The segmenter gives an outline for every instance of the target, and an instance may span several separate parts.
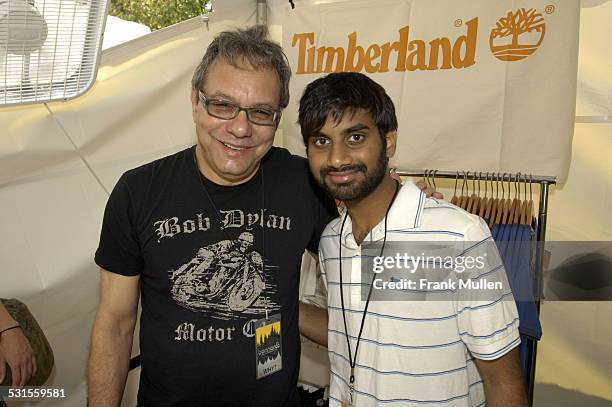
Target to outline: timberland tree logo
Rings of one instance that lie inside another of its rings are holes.
[[[546,26],[543,15],[532,8],[528,10],[522,8],[514,12],[509,11],[507,15],[498,20],[494,29],[490,32],[489,41],[491,50],[494,56],[503,61],[516,61],[524,59],[533,54],[541,45],[544,39],[546,30]],[[554,11],[554,6],[547,6],[545,11],[550,14]]]

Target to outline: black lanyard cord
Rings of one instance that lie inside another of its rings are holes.
[[[362,317],[356,344],[354,359],[352,355],[345,310],[343,290],[342,265],[343,261],[342,256],[342,235],[345,223],[348,216],[348,209],[342,223],[340,231],[339,252],[340,295],[345,334],[347,342],[349,360],[349,364],[351,369],[350,374],[350,385],[353,385],[355,379],[354,374],[354,369],[356,365],[358,350],[366,316],[371,297],[373,284],[376,274],[373,274],[372,279],[369,285],[369,289]],[[399,191],[400,182],[397,182],[394,195],[387,208],[384,219],[384,234],[383,243],[380,252],[379,257],[381,257],[385,248],[387,236],[387,221],[389,212],[394,201]]]
[[[268,310],[268,304],[267,281],[265,274],[266,270],[265,247],[265,225],[263,221],[263,216],[265,209],[265,194],[264,171],[263,163],[260,163],[259,171],[260,175],[261,203],[261,213],[262,221],[261,219],[262,229],[261,233],[262,247],[261,251],[262,261],[262,271],[261,276],[264,287],[262,291],[264,299],[265,317],[267,321],[269,319]],[[234,241],[228,233],[223,227],[223,223],[220,212],[210,194],[204,182],[204,177],[199,168],[197,161],[196,151],[194,147],[192,154],[195,166],[196,173],[200,182],[201,187],[205,194],[216,215],[219,222],[219,226],[221,230],[229,241]]]

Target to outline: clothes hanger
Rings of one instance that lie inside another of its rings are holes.
[[[494,187],[494,177],[495,173],[491,173],[491,196],[488,201],[486,213],[485,211],[485,218],[486,218],[488,222],[494,215],[492,215],[493,207],[494,203],[495,205],[496,196],[494,197],[493,187]],[[495,183],[496,187],[498,183]]]
[[[488,171],[485,175],[485,179],[484,183],[485,187],[485,191],[484,196],[481,201],[479,206],[479,210],[478,214],[481,218],[485,218],[485,215],[489,207],[488,196],[488,190],[487,185],[489,172]]]
[[[508,197],[504,202],[502,218],[502,224],[505,225],[508,223],[508,220],[510,212],[512,202],[511,197],[511,175],[512,174],[508,173],[508,185],[507,183],[508,191]]]
[[[509,220],[511,216],[513,208],[512,205],[514,201],[511,197],[512,193],[512,175],[510,172],[508,175],[508,197],[506,201],[506,212],[505,214],[506,224],[510,224]]]
[[[522,199],[521,196],[521,191],[520,186],[522,183],[521,176],[523,175],[520,173],[517,174],[518,179],[517,183],[518,193],[518,202],[517,207],[516,218],[515,223],[520,224],[522,212],[522,204],[525,198],[525,196],[524,195]]]
[[[437,186],[435,181],[436,175],[438,171],[439,170],[431,170],[431,183],[432,181],[434,191],[437,190]]]
[[[518,173],[514,175],[514,200],[513,198],[512,203],[510,206],[510,210],[508,214],[508,223],[509,225],[513,225],[519,222],[516,222],[516,209],[520,204],[519,205],[518,194]],[[510,179],[512,179],[512,175],[510,175]]]
[[[489,227],[492,227],[492,220],[494,220],[495,215],[494,210],[494,206],[496,202],[498,195],[498,185],[496,181],[494,184],[494,176],[497,174],[492,172],[491,177],[491,199],[489,200],[488,207],[487,211],[485,213],[485,217],[488,219]],[[496,186],[496,191],[497,191],[494,195],[493,189],[494,185]]]
[[[468,198],[467,194],[463,194],[466,188],[467,180],[467,176],[469,173],[464,171],[464,183],[463,181],[461,196],[459,202],[459,207],[460,207],[465,210],[467,205],[468,199]]]
[[[476,195],[476,184],[475,186],[476,178],[476,174],[474,171],[474,176],[472,185],[473,187],[472,195],[469,198],[466,207],[467,212],[474,214],[473,210],[477,196]]]
[[[499,204],[499,173],[495,173],[496,180],[495,184],[496,186],[496,190],[495,199],[492,199],[490,211],[489,223],[489,227],[492,228],[495,223],[495,220],[497,216],[497,211]],[[493,173],[492,175],[492,181],[493,179]]]
[[[517,200],[517,204],[515,209],[514,220],[513,224],[520,224],[521,210],[522,203],[520,191],[521,175],[522,175],[519,171],[516,175],[515,180],[515,184]]]
[[[521,207],[520,216],[520,224],[522,225],[526,225],[527,223],[527,207],[528,203],[527,194],[527,174],[524,174],[524,180],[523,184],[524,188],[523,199]]]
[[[451,199],[451,204],[459,206],[458,205],[459,199],[457,196],[457,188],[459,173],[457,170],[456,174],[455,185],[453,197]]]
[[[504,180],[506,179],[506,175],[505,171],[502,175],[501,183],[502,189],[502,196],[497,205],[498,205],[497,214],[495,217],[495,223],[499,225],[501,225],[504,220],[504,214],[506,207],[506,188],[504,188]]]
[[[533,178],[531,174],[530,175],[530,198],[527,206],[527,210],[526,219],[529,225],[533,224],[533,207],[532,190]]]
[[[501,180],[502,194],[500,199],[498,202],[496,213],[495,224],[503,224],[504,216],[506,204],[505,197],[505,195],[504,180],[507,173],[503,173]]]
[[[433,180],[432,175],[434,170],[432,169],[426,169],[424,175],[424,179],[428,187],[428,188],[432,189],[433,187],[434,192],[436,189],[435,181],[434,183]]]
[[[465,187],[465,179],[463,179],[462,182],[461,193],[459,196],[459,197],[457,205],[461,208],[463,208],[464,195]],[[462,178],[465,177],[465,171],[463,171],[463,175]]]
[[[482,172],[479,172],[478,177],[477,183],[478,187],[478,191],[476,195],[475,199],[471,213],[477,215],[478,215],[480,208],[482,205],[481,188]],[[476,172],[474,174],[476,177]]]
[[[427,188],[431,188],[431,186],[429,182],[428,175],[429,169],[425,169],[423,175],[422,181],[426,183]]]
[[[482,172],[480,172],[477,180],[475,180],[478,188],[478,192],[475,195],[472,209],[471,213],[477,215],[481,204],[482,199],[481,196],[481,180]],[[474,176],[476,179],[476,172],[474,172]]]

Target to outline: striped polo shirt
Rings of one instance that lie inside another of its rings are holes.
[[[473,359],[492,360],[501,357],[519,344],[518,315],[499,255],[495,247],[487,257],[484,271],[489,275],[497,272],[496,279],[504,282],[503,289],[487,291],[487,300],[463,298],[441,301],[370,301],[356,361],[354,405],[361,407],[385,405],[404,406],[485,406],[483,383]],[[338,406],[349,399],[348,385],[350,369],[340,296],[339,269],[339,245],[342,240],[343,291],[348,332],[353,358],[365,303],[362,297],[361,271],[362,247],[357,245],[353,236],[350,215],[346,221],[340,237],[343,215],[329,223],[320,239],[319,254],[320,267],[327,290],[329,319],[328,334],[328,348],[330,363],[330,406]],[[389,212],[387,222],[387,242],[461,242],[475,246],[493,242],[488,228],[482,219],[446,202],[428,198],[411,182],[406,182],[401,188]],[[384,219],[364,238],[364,243],[382,241],[385,227]],[[369,280],[363,285],[367,291]]]

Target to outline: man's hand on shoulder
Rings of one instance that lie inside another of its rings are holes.
[[[444,197],[442,193],[438,192],[432,187],[428,186],[426,182],[421,179],[415,183],[418,188],[424,193],[425,193],[426,197],[432,197],[438,199],[444,199]]]
[[[427,185],[425,181],[421,179],[416,182],[415,184],[428,198],[431,197],[438,199],[445,199],[442,193],[438,192],[433,188]],[[402,181],[401,177],[397,173],[393,168],[390,172],[391,176],[397,181],[401,183]]]
[[[432,197],[438,199],[445,199],[442,193],[438,192],[433,188],[428,185],[423,179],[417,180],[415,184],[428,198]],[[391,177],[400,183],[403,182],[401,178],[393,168],[390,172]]]

